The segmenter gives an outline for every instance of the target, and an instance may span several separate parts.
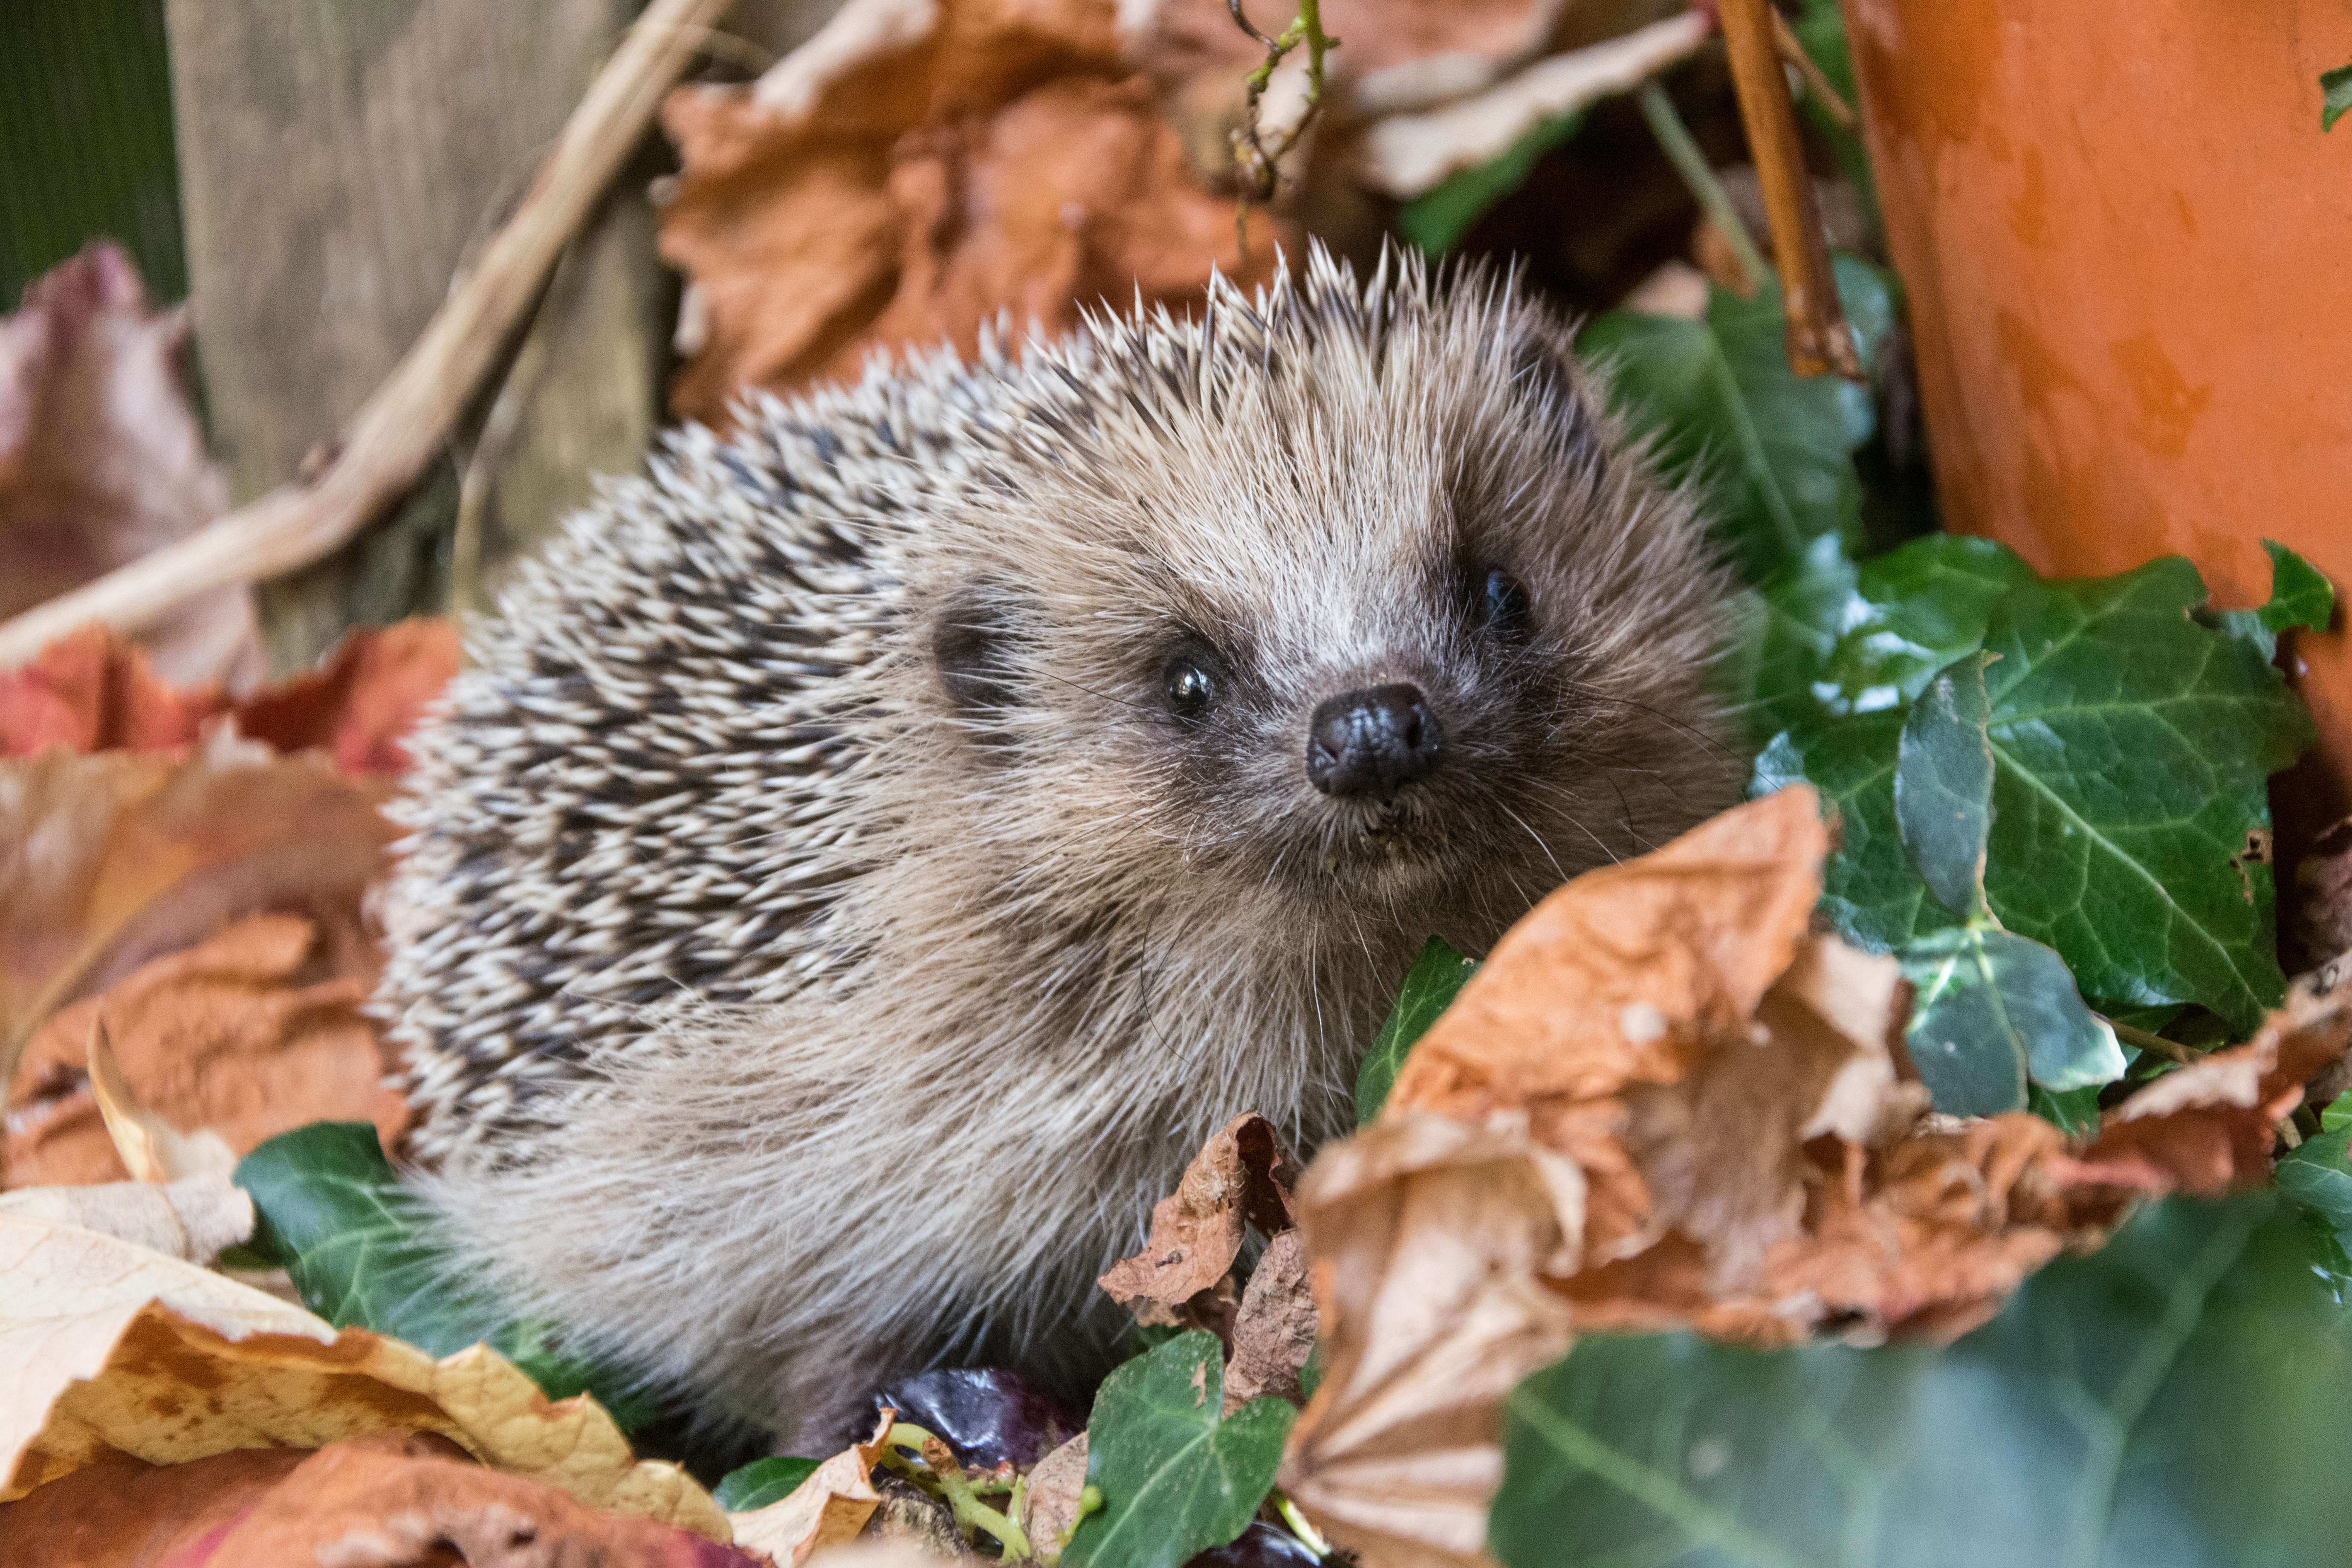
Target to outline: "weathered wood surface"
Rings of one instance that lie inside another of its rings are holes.
[[[384,378],[440,303],[468,253],[520,196],[544,153],[635,6],[615,0],[168,0],[192,301],[215,446],[239,504],[289,479]],[[533,386],[491,485],[481,532],[486,576],[530,546],[589,494],[592,475],[636,467],[656,419],[668,314],[640,177],[625,178],[551,289],[532,331],[548,335]],[[274,664],[282,670],[306,664],[351,626],[444,606],[459,480],[476,432],[472,420],[406,509],[320,564],[264,586],[261,602]]]

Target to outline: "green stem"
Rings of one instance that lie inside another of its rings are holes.
[[[1750,280],[1751,289],[1762,287],[1774,275],[1732,202],[1661,86],[1654,79],[1644,83],[1636,95],[1644,118],[1668,158],[1704,212],[1717,228]]]
[[[894,1423],[886,1436],[880,1463],[949,1504],[958,1526],[970,1540],[974,1531],[984,1531],[998,1542],[1003,1562],[1034,1559],[1034,1552],[1023,1529],[1008,1515],[980,1501],[975,1488],[946,1443],[929,1431],[908,1423]],[[920,1459],[911,1459],[903,1450],[912,1450]]]

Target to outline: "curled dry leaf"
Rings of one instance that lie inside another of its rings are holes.
[[[2307,955],[2318,961],[2352,952],[2352,818],[2345,818],[2324,831],[2294,868],[2294,896],[2289,905],[2289,922]]]
[[[1379,1122],[1320,1156],[1300,1185],[1301,1221],[1329,1349],[1326,1380],[1295,1432],[1283,1483],[1337,1539],[1379,1564],[1465,1561],[1499,1465],[1493,1415],[1501,1393],[1564,1347],[1570,1329],[1695,1329],[1758,1345],[1790,1344],[1825,1329],[1864,1341],[1894,1333],[1946,1341],[1986,1321],[2025,1277],[2064,1248],[2096,1244],[2139,1194],[2225,1190],[2265,1178],[2273,1128],[2318,1077],[2339,1070],[2352,1036],[2352,979],[2330,970],[2301,983],[2250,1043],[2168,1076],[2109,1112],[2099,1138],[2075,1154],[2051,1123],[2020,1113],[1966,1122],[1930,1117],[1902,1048],[1909,996],[1895,963],[1806,933],[1827,845],[1814,795],[1800,786],[1726,813],[1649,857],[1588,874],[1552,894],[1507,935],[1404,1063]],[[1457,1194],[1446,1187],[1465,1158],[1494,1165]]]
[[[9,566],[0,577],[0,619],[5,619],[185,535],[226,510],[226,482],[207,457],[186,399],[180,368],[189,327],[184,308],[151,314],[136,268],[118,246],[99,240],[27,287],[20,311],[0,321],[0,556]],[[163,671],[173,679],[250,684],[265,668],[249,588],[235,587],[208,594],[143,639]]]
[[[104,994],[68,1006],[36,1035],[24,1055],[0,1151],[0,1171],[8,1185],[112,1181],[130,1173],[106,1123],[95,1080],[84,1069],[84,1053],[101,1017],[126,1090],[144,1117],[184,1147],[209,1139],[233,1160],[277,1133],[317,1121],[370,1121],[385,1147],[393,1147],[409,1115],[404,1098],[386,1081],[398,1064],[377,1026],[362,1015],[373,984],[373,952],[354,929],[339,943],[299,915],[248,915],[193,949],[152,961]],[[200,1136],[178,1140],[177,1128],[201,1129]]]
[[[197,742],[208,720],[232,715],[238,733],[286,753],[313,748],[328,751],[344,773],[403,773],[409,763],[403,742],[457,670],[461,656],[457,631],[446,619],[422,618],[349,633],[316,670],[234,701],[213,684],[176,687],[157,674],[143,651],[106,627],[93,626],[53,642],[22,669],[0,672],[0,756],[33,756],[56,744],[76,752],[174,750]]]
[[[1273,1237],[1252,1273],[1234,1320],[1223,1397],[1223,1413],[1229,1415],[1256,1396],[1271,1395],[1302,1405],[1301,1373],[1314,1349],[1318,1321],[1304,1247],[1295,1228]]]
[[[1081,1432],[1048,1453],[1029,1474],[1018,1522],[1042,1561],[1049,1564],[1058,1560],[1061,1548],[1081,1516],[1082,1500],[1088,1467],[1089,1447],[1087,1433]]]
[[[1570,1341],[1570,1309],[1538,1276],[1571,1270],[1579,1255],[1585,1193],[1577,1165],[1531,1142],[1524,1116],[1504,1113],[1484,1127],[1422,1112],[1392,1114],[1322,1154],[1299,1188],[1300,1227],[1308,1251],[1327,1356],[1322,1383],[1294,1428],[1277,1482],[1335,1542],[1379,1564],[1467,1564],[1479,1561],[1488,1500],[1501,1478],[1500,1404],[1521,1376],[1563,1354]]]
[[[1271,221],[1242,266],[1232,203],[1195,186],[1176,133],[1161,120],[1151,87],[1122,60],[1112,0],[851,0],[817,36],[750,86],[681,88],[663,110],[684,165],[661,218],[661,252],[689,279],[690,356],[671,392],[677,413],[719,426],[743,387],[790,391],[856,375],[876,352],[951,344],[971,354],[984,325],[1007,311],[1013,331],[1061,334],[1101,301],[1188,308],[1202,301],[1213,265],[1244,284],[1270,278],[1276,242],[1297,248],[1293,232]]]
[[[778,1568],[797,1568],[819,1549],[847,1542],[864,1528],[881,1500],[871,1481],[871,1472],[881,1458],[887,1434],[896,1418],[895,1411],[882,1411],[871,1437],[825,1459],[788,1495],[765,1508],[729,1516],[736,1544],[768,1556]]]
[[[2352,1041],[2352,959],[2342,959],[2293,983],[2284,1006],[2272,1012],[2247,1044],[2211,1054],[2159,1079],[2105,1113],[2100,1132],[2076,1162],[2058,1168],[2068,1187],[2107,1185],[2153,1194],[2171,1192],[2214,1194],[2269,1180],[2275,1125],[2305,1100],[2306,1086],[2322,1078],[2337,1079]]]
[[[725,1519],[707,1494],[674,1465],[637,1461],[605,1412],[586,1396],[553,1403],[506,1360],[480,1345],[437,1361],[414,1347],[358,1330],[338,1331],[300,1309],[193,1266],[91,1231],[0,1212],[0,1500],[10,1500],[117,1452],[148,1464],[173,1465],[255,1445],[309,1449],[383,1431],[437,1433],[492,1468],[554,1487],[582,1502],[667,1522],[714,1541],[727,1540]]]
[[[1105,1291],[1149,1322],[1174,1322],[1172,1313],[1205,1293],[1213,1296],[1223,1285],[1230,1305],[1232,1290],[1226,1275],[1238,1257],[1250,1224],[1270,1237],[1293,1224],[1290,1191],[1297,1167],[1281,1148],[1270,1123],[1254,1113],[1244,1113],[1214,1134],[1189,1163],[1174,1194],[1154,1205],[1150,1238],[1141,1253],[1119,1262],[1097,1281]]]
[[[202,1266],[224,1248],[250,1239],[256,1214],[250,1197],[221,1173],[205,1173],[161,1184],[143,1180],[82,1185],[31,1188],[0,1194],[0,1214],[97,1232],[164,1256]]]

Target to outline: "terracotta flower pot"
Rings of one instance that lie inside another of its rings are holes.
[[[1927,429],[1949,525],[2004,540],[2046,574],[2108,574],[2171,551],[2192,558],[2223,606],[2259,604],[2269,591],[2263,537],[2301,552],[2343,592],[2352,588],[2352,124],[2322,134],[2318,73],[2352,58],[2352,16],[2340,0],[2137,0],[2124,5],[2053,4],[2050,0],[1843,0],[1894,261],[1908,289]],[[2339,611],[2335,631],[2290,637],[2283,661],[2318,718],[2322,748],[2278,792],[2284,849],[2352,807],[2352,663]]]

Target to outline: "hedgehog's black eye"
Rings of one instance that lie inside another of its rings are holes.
[[[1533,627],[1533,608],[1528,591],[1517,579],[1497,568],[1486,573],[1477,611],[1483,626],[1499,636],[1514,639],[1525,637]]]
[[[1196,720],[1205,714],[1214,696],[1214,681],[1201,664],[1189,658],[1180,657],[1170,661],[1163,671],[1163,688],[1170,708],[1178,717]]]

